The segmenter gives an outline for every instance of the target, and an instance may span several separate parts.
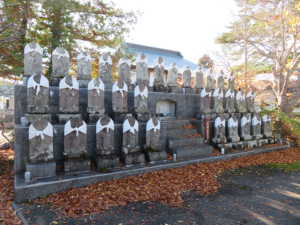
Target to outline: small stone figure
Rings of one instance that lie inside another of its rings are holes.
[[[47,78],[44,75],[40,74],[35,74],[37,75],[33,75],[28,79],[27,86],[27,95],[28,113],[47,113],[49,109],[49,82]]]
[[[53,51],[52,56],[52,78],[63,78],[69,75],[69,59],[70,57],[68,52],[62,47],[58,47]]]
[[[241,124],[241,136],[240,134],[241,139],[246,140],[252,140],[252,136],[250,135],[251,125],[251,114],[247,114],[247,115],[242,117]]]
[[[106,53],[105,53],[100,57],[99,62],[99,79],[100,77],[102,81],[106,83],[114,81],[112,79],[112,60],[110,56]]]
[[[40,45],[39,45],[34,41],[32,42],[27,44],[24,49],[24,75],[28,78],[33,75],[41,75],[43,71],[42,65],[43,63],[43,50]]]
[[[88,105],[87,112],[93,114],[97,113],[102,114],[106,113],[105,112],[104,101],[105,97],[104,93],[104,84],[101,80],[101,79],[97,77],[95,78],[89,82],[88,87]]]
[[[258,114],[252,118],[252,138],[258,140],[262,138],[264,136],[261,133],[261,116]]]
[[[174,63],[173,63],[169,66],[168,71],[168,75],[167,86],[170,87],[176,87],[180,86],[178,84],[178,78],[179,70],[176,64]]]
[[[207,70],[206,73],[206,87],[210,89],[210,90],[214,89],[214,73],[212,68],[211,68]]]
[[[134,105],[135,113],[147,113],[148,111],[147,103],[148,101],[148,89],[146,85],[142,83],[142,84],[136,86],[134,90]]]
[[[200,98],[200,111],[203,113],[211,113],[211,94],[210,89],[206,87],[207,88],[205,88],[201,91]]]
[[[202,72],[201,67],[198,67],[195,72],[194,75],[195,73],[194,80],[194,88],[198,89],[202,88],[200,89],[204,88],[203,83],[203,70]]]
[[[271,119],[269,115],[265,115],[263,118],[262,123],[262,133],[264,138],[270,138],[272,137],[271,128]]]
[[[251,113],[255,112],[254,102],[255,94],[254,95],[253,91],[249,91],[246,97],[247,112]]]
[[[161,150],[160,137],[160,123],[157,117],[154,117],[149,120],[146,125],[146,147],[150,148],[155,151]]]
[[[224,90],[225,86],[224,85],[225,82],[223,81],[225,81],[224,74],[223,70],[222,70],[217,73],[216,82],[216,86],[219,88]]]
[[[227,140],[225,134],[225,120],[224,116],[221,116],[216,118],[214,126],[214,138],[211,140],[215,143],[227,143]]]
[[[112,88],[112,108],[113,112],[118,113],[124,113],[128,112],[127,102],[127,98],[128,88],[126,83],[125,83],[122,79],[115,82]]]
[[[75,113],[79,112],[79,85],[76,79],[75,79],[70,75],[61,80],[59,84],[59,112],[62,113]]]
[[[235,116],[231,117],[228,121],[228,138],[227,136],[228,141],[233,142],[237,142],[241,139],[240,138],[238,134],[238,121],[236,117],[237,116]]]
[[[86,52],[82,52],[78,55],[77,60],[77,80],[89,80],[89,82],[92,78],[91,74],[92,70],[92,60],[90,55]]]
[[[131,85],[131,76],[130,72],[131,68],[131,60],[126,57],[124,57],[119,60],[118,75],[120,80],[121,79],[126,83],[127,87],[130,87]]]
[[[227,87],[228,89],[232,89],[234,92],[235,88],[235,83],[234,85],[235,77],[234,72],[231,72],[228,77],[227,80]]]
[[[42,163],[51,162],[53,161],[53,128],[51,124],[47,121],[44,119],[39,119],[30,125],[29,130],[29,160],[30,164],[38,164]]]
[[[154,81],[153,85],[155,86],[159,86],[160,85],[164,86],[165,83],[164,78],[164,65],[165,67],[164,61],[162,57],[159,57],[155,59],[154,64]]]
[[[213,98],[214,106],[212,110],[213,113],[224,113],[223,102],[224,94],[222,89],[221,88],[217,88],[214,92],[213,94]]]
[[[226,92],[225,97],[226,107],[224,111],[227,113],[232,113],[236,112],[236,110],[234,106],[235,97],[234,90],[232,89],[230,89]]]
[[[245,113],[246,111],[245,95],[243,91],[239,91],[236,96],[236,112]]]
[[[107,116],[103,116],[105,117],[100,118],[96,124],[96,149],[95,153],[99,156],[104,155],[110,155],[115,154],[114,145],[114,123],[112,119]]]
[[[144,84],[148,86],[149,85],[148,70],[148,60],[144,53],[141,53],[143,54],[138,55],[136,59],[136,79],[137,77],[136,83],[139,84]]]
[[[182,87],[185,88],[191,88],[191,73],[192,75],[191,69],[190,67],[186,65],[186,66],[183,67],[182,82]]]
[[[138,130],[139,132],[138,122],[132,117],[130,118],[125,120],[123,124],[123,145],[122,150],[123,154],[126,154],[139,152],[140,148],[138,144]]]

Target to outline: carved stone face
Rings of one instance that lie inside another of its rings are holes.
[[[159,57],[158,60],[158,61],[160,65],[163,61],[162,57]]]
[[[144,53],[141,54],[141,58],[143,61],[146,57]]]
[[[104,61],[107,61],[108,59],[108,54],[106,52],[103,56]]]
[[[59,46],[57,49],[57,52],[60,54],[64,54],[65,53],[65,49],[63,47]]]

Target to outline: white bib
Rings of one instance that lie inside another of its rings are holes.
[[[146,127],[146,131],[149,131],[153,129],[156,134],[156,130],[160,130],[160,124],[159,120],[157,120],[158,122],[157,126],[154,125],[153,120],[152,118],[147,122]]]
[[[163,59],[162,63],[159,63],[159,57],[155,59],[154,63],[154,67],[157,66],[158,66],[158,68],[164,67],[165,66],[164,61]]]
[[[243,96],[241,91],[239,91],[236,96],[236,100],[242,101],[245,100],[245,94],[243,94]]]
[[[121,58],[119,61],[119,66],[124,63],[127,63],[130,68],[131,66],[131,60],[130,59],[124,60]]]
[[[95,78],[88,83],[88,90],[96,90],[98,95],[100,94],[100,90],[104,91],[104,83],[100,80],[102,79],[99,79],[100,83],[98,87],[97,88],[94,84],[94,80],[97,78]]]
[[[221,117],[217,117],[215,121],[215,122],[214,126],[217,127],[223,125],[225,128],[225,118],[222,122],[220,118]]]
[[[35,74],[33,75],[28,79],[27,88],[31,88],[35,89],[36,87],[36,95],[38,95],[41,86],[48,88],[49,88],[49,82],[47,78],[43,75],[41,75],[40,82],[39,84],[35,82],[34,78]]]
[[[259,119],[258,121],[257,116],[254,116],[252,120],[252,125],[254,126],[258,124],[261,125],[261,119]]]
[[[253,95],[251,90],[250,93],[249,91],[246,97],[249,98],[249,96],[251,100],[252,99],[255,97],[254,93]]]
[[[211,92],[209,91],[210,92],[206,92],[205,87],[201,92],[201,96],[202,98],[206,96],[207,94],[210,98],[211,96]]]
[[[107,125],[103,126],[101,125],[100,120],[104,117],[102,117],[97,121],[96,128],[96,134],[100,132],[101,131],[106,128],[107,130],[107,134],[109,131],[109,129],[114,130],[114,123],[112,119],[110,119],[110,121]]]
[[[130,131],[133,135],[136,130],[138,133],[138,121],[137,123],[136,119],[133,127],[131,127],[129,122],[128,119],[126,119],[123,124],[123,133],[127,132],[129,129]]]
[[[241,126],[244,126],[246,123],[251,122],[251,118],[247,119],[246,115],[245,117],[244,115],[241,121]]]
[[[136,64],[139,63],[143,63],[143,62],[148,65],[148,60],[146,56],[145,57],[144,59],[141,58],[141,54],[137,56],[136,60]]]
[[[63,89],[67,88],[72,89],[79,90],[79,85],[77,80],[72,77],[72,86],[70,86],[66,83],[65,79],[67,78],[65,77],[60,81],[59,85],[59,89]]]
[[[29,139],[31,139],[35,137],[40,136],[43,141],[44,139],[44,135],[46,135],[50,137],[53,137],[53,129],[52,125],[48,122],[48,124],[46,128],[42,131],[40,131],[36,130],[33,126],[33,124],[30,125],[29,130]]]
[[[144,100],[144,96],[146,98],[148,98],[148,90],[146,86],[145,87],[143,91],[141,92],[140,93],[139,85],[137,85],[134,90],[134,97],[138,96],[139,94]]]
[[[92,61],[91,56],[88,54],[89,55],[85,56],[82,51],[77,57],[77,60],[79,60],[83,58],[87,61],[93,62]]]
[[[219,88],[218,88],[214,91],[213,96],[214,97],[218,97],[218,99],[223,98],[223,91],[221,88],[221,93],[219,93]]]
[[[226,92],[225,97],[235,98],[234,97],[234,92],[231,93],[231,89],[230,89]]]
[[[234,120],[232,117],[228,120],[228,127],[238,127],[238,121],[237,119],[235,123]]]
[[[265,115],[263,118],[263,122],[271,122],[271,117],[269,115]]]
[[[61,59],[59,58],[64,57],[69,58],[69,54],[65,49],[65,53],[63,54],[58,53],[57,49],[58,47],[53,51],[52,55],[53,54],[54,55],[58,55],[58,59]]]
[[[64,131],[64,136],[68,135],[69,134],[74,131],[76,131],[76,137],[77,137],[79,132],[86,134],[87,132],[87,127],[85,122],[83,121],[82,120],[83,124],[83,125],[79,127],[72,128],[71,126],[71,122],[70,120],[65,124]]]
[[[30,48],[29,44],[26,45],[24,49],[24,55],[31,52],[35,52],[35,54],[38,53],[42,56],[43,56],[43,48],[41,48],[41,46],[36,43],[36,48]]]
[[[115,92],[120,91],[122,97],[123,99],[123,91],[128,92],[128,87],[126,83],[124,82],[123,88],[119,88],[117,84],[119,82],[117,81],[116,81],[113,86],[112,88],[112,92]]]
[[[112,65],[112,61],[109,55],[108,54],[107,60],[104,60],[104,58],[102,54],[99,60],[99,64],[102,64],[109,63],[107,64]]]

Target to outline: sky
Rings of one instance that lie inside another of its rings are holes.
[[[233,14],[237,14],[237,9],[234,0],[183,0],[179,1],[165,0],[112,0],[117,6],[125,10],[141,11],[143,13],[135,26],[134,30],[131,30],[128,36],[125,40],[128,42],[167,49],[180,51],[185,59],[197,63],[198,59],[204,54],[209,53],[213,50],[218,50],[221,48],[213,42],[217,36],[223,32],[227,31],[227,27],[233,20]]]

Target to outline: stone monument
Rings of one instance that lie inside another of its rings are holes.
[[[224,90],[225,90],[225,85],[224,87],[225,81],[224,74],[223,70],[217,72],[216,82],[216,86],[221,89]]]
[[[214,106],[212,110],[213,113],[224,113],[223,102],[224,94],[222,89],[218,87],[213,93],[213,100]]]
[[[212,68],[208,69],[207,68],[206,75],[206,87],[210,89],[211,90],[213,90],[215,86],[214,83],[214,73]]]
[[[257,142],[252,140],[252,136],[250,135],[251,129],[251,115],[252,114],[248,113],[246,115],[242,117],[241,124],[241,134],[240,136],[243,141],[244,139],[244,144],[249,148],[257,147]]]
[[[234,90],[232,89],[230,89],[226,92],[225,97],[225,103],[226,107],[224,111],[227,113],[235,113],[236,111],[234,104],[235,102],[235,97]]]
[[[153,91],[158,92],[167,92],[167,87],[165,86],[164,75],[164,68],[165,66],[164,61],[162,57],[159,57],[155,59],[154,64],[154,78],[153,87]]]
[[[246,111],[245,95],[243,91],[239,91],[236,96],[236,112],[245,113]]]
[[[204,88],[201,92],[200,97],[200,109],[201,113],[211,113],[211,92],[209,88],[208,87]]]
[[[105,84],[107,83],[109,84],[113,82],[112,77],[112,60],[108,53],[105,53],[100,57],[99,62],[99,77]],[[104,87],[107,88],[112,88],[110,87]],[[130,62],[129,64],[131,64]]]
[[[141,54],[137,56],[136,61],[136,84],[146,84],[144,85],[149,86],[148,69],[148,60],[144,53],[141,53]]]
[[[194,75],[194,84],[195,94],[200,94],[204,87],[203,84],[203,70],[202,72],[201,67],[199,67],[195,70]]]
[[[231,143],[233,148],[237,150],[241,150],[245,148],[245,146],[243,142],[240,142],[240,138],[238,134],[238,120],[236,116],[235,115],[229,119],[228,122],[228,135],[227,140],[233,143]]]
[[[89,123],[95,123],[104,115],[105,111],[104,103],[105,97],[104,84],[100,78],[97,77],[95,78],[89,82],[88,87],[88,104],[87,113],[89,113]]]
[[[232,151],[232,145],[229,143],[227,143],[227,139],[225,135],[225,118],[222,114],[221,116],[216,118],[214,126],[214,138],[212,138],[213,145],[220,150],[224,149],[224,153],[228,153],[228,152]]]
[[[180,87],[179,89],[178,80],[179,70],[176,64],[174,63],[173,63],[169,66],[168,70],[168,74],[167,85],[169,88],[169,92],[172,93],[180,93],[181,91]]]
[[[255,112],[255,107],[254,103],[255,93],[254,95],[253,91],[249,91],[246,97],[247,112],[251,113]]]
[[[233,89],[231,90],[235,91],[235,83],[234,85],[235,77],[234,72],[232,72],[228,75],[227,82],[227,88],[229,89]]]
[[[79,54],[77,58],[77,80],[79,84],[79,87],[86,88],[88,87],[88,83],[91,81],[92,77],[91,75],[92,71],[92,60],[90,55],[86,52],[83,52]]]
[[[147,108],[148,102],[148,89],[146,85],[142,83],[142,84],[137,85],[134,90],[134,104],[135,118],[140,122],[147,122],[152,116],[152,114],[148,114],[148,106]]]
[[[271,138],[273,136],[271,132],[271,119],[269,115],[265,115],[262,120],[262,133],[264,138]]]
[[[261,133],[261,118],[260,114],[256,114],[252,119],[252,138],[258,140],[262,138],[264,136]]]
[[[182,80],[182,88],[184,88],[184,92],[187,94],[194,94],[192,93],[191,82],[191,76],[192,72],[190,67],[186,65],[186,66],[183,67]]]
[[[59,46],[53,51],[52,56],[52,69],[51,82],[51,86],[59,86],[60,80],[69,75],[69,58],[70,58],[69,54],[63,47]]]
[[[27,78],[27,79],[33,75],[41,75],[43,72],[42,63],[43,65],[43,50],[40,45],[39,45],[34,41],[32,42],[27,44],[24,49],[24,74]]]
[[[126,83],[127,89],[132,90],[134,89],[133,85],[131,85],[131,76],[130,72],[131,68],[131,60],[126,57],[124,57],[120,59],[119,62],[118,72],[119,80],[123,80]]]

